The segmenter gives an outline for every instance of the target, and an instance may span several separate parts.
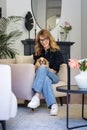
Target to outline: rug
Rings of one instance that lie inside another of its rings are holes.
[[[81,113],[82,115],[81,111],[82,113],[82,105],[80,104],[69,104],[69,117],[72,118],[80,119],[81,117]],[[66,118],[66,105],[64,104],[63,106],[59,106],[59,110],[58,115],[59,118]],[[87,105],[85,105],[84,109],[84,113],[86,116],[87,118]]]
[[[59,111],[57,116],[50,116],[49,112],[51,112],[47,108],[45,104],[41,104],[41,106],[33,111],[30,109],[26,107],[18,107],[18,111],[16,117],[14,118],[9,119],[6,123],[6,126],[7,130],[67,130],[66,125],[66,105],[60,106],[59,107]],[[87,123],[87,122],[82,120],[80,115],[81,109],[80,110],[81,105],[72,105],[74,104],[70,105],[70,123],[71,121],[70,125],[73,126],[81,124],[83,124]],[[83,127],[85,128],[79,128],[79,130],[87,130],[87,127]],[[72,118],[73,116],[73,120]],[[1,126],[0,129],[1,130]],[[87,109],[87,106],[86,107]],[[78,110],[75,110],[76,109]]]

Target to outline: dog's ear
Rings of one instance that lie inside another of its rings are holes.
[[[39,66],[40,68],[40,64],[38,59],[35,64],[35,68],[36,70]]]
[[[49,63],[47,59],[44,59],[46,67],[49,67]]]

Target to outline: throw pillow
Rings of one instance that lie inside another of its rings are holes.
[[[0,64],[15,64],[16,63],[15,58],[11,59],[0,59]]]
[[[20,64],[29,63],[33,64],[34,63],[33,59],[33,55],[26,56],[24,55],[17,55],[15,56],[16,62],[16,64]]]

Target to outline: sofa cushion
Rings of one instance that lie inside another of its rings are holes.
[[[16,64],[22,64],[29,63],[33,64],[34,60],[33,62],[33,55],[26,56],[24,55],[17,55],[15,56]]]
[[[18,99],[22,99],[29,100],[32,98],[32,87],[33,81],[35,77],[35,66],[33,64],[29,64],[25,63],[27,64],[15,64],[17,65],[13,64],[9,65],[11,66],[12,82],[12,90]]]
[[[15,58],[11,59],[0,59],[0,64],[15,64],[16,63]]]

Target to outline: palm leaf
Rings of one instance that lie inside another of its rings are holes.
[[[7,28],[7,26],[9,22],[8,23],[8,19],[7,19],[3,17],[3,18],[0,19],[0,34],[5,32]]]
[[[3,17],[0,19],[0,33],[4,33],[6,30],[8,25],[12,22],[17,22],[23,19],[23,17],[19,16],[11,16],[7,18]]]
[[[8,19],[10,21],[17,22],[25,18],[21,16],[9,16]]]
[[[19,54],[16,52],[18,51],[13,48],[12,47],[15,42],[16,39],[20,37],[18,36],[21,36],[22,32],[18,30],[12,30],[11,32],[7,33],[7,29],[8,25],[12,22],[16,22],[24,18],[20,16],[11,16],[7,18],[4,17],[0,19],[0,58],[6,58],[10,57],[11,58],[15,57],[15,54]]]

